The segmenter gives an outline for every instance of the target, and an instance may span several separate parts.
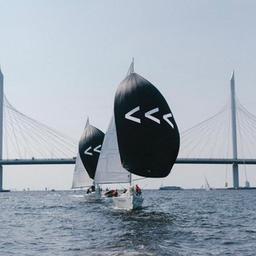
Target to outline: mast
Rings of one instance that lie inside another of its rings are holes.
[[[127,75],[131,75],[129,74],[134,73],[134,58],[133,56],[132,61],[129,68],[128,73]],[[132,173],[130,173],[129,181],[130,185],[131,188],[132,185]]]
[[[233,154],[233,160],[237,160],[237,139],[236,114],[236,106],[235,87],[235,79],[234,70],[230,81],[231,97],[231,109],[232,127],[232,136]],[[233,168],[233,188],[238,189],[239,187],[239,175],[238,164],[234,162],[232,166]]]
[[[134,58],[132,58],[132,61],[130,65],[128,70],[127,75],[128,76],[132,73],[134,73]]]

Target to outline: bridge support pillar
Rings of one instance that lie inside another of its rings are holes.
[[[235,77],[234,72],[233,72],[230,83],[231,93],[231,108],[232,126],[232,133],[233,151],[233,159],[236,160],[237,160],[237,154],[238,156],[237,149],[237,124],[236,120],[237,116],[236,104],[235,87]],[[238,165],[237,163],[233,163],[233,187],[234,189],[238,189],[239,187],[239,174]]]
[[[3,168],[1,164],[0,167],[0,192],[3,191]]]
[[[233,166],[233,187],[234,189],[238,189],[239,187],[239,175],[238,168],[238,164],[234,163]]]
[[[3,113],[4,95],[4,87],[3,89],[4,78],[0,67],[0,158],[2,161],[3,153]],[[3,168],[4,167],[0,166],[0,192],[5,192],[5,190],[3,190]]]

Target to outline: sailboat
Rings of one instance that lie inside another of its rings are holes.
[[[104,138],[104,134],[101,130],[89,124],[89,119],[87,119],[86,125],[82,135],[79,141],[78,150],[73,176],[72,189],[79,189],[89,187],[86,193],[92,195],[96,193],[88,193],[91,192],[95,192],[95,187],[94,180],[96,168],[98,161],[102,144]]]
[[[134,60],[129,69],[128,74],[118,87],[115,95],[114,106],[114,113],[105,136],[95,175],[95,183],[99,184],[124,183],[129,183],[131,188],[121,195],[113,198],[113,202],[115,207],[123,209],[132,209],[141,208],[143,201],[142,194],[131,187],[133,174],[145,177],[160,178],[168,176],[178,155],[180,140],[178,128],[168,104],[164,98],[154,85],[141,76],[134,72]]]
[[[206,177],[205,178],[205,190],[208,191],[212,190],[212,188],[210,186],[208,181]]]

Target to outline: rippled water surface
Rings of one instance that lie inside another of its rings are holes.
[[[0,227],[0,255],[17,255],[21,256],[38,255],[78,255],[159,255],[256,255],[256,191],[205,191],[195,190],[173,191],[152,191],[143,191],[145,199],[144,209],[130,212],[112,209],[110,205],[105,203],[88,202],[77,192],[13,192],[0,194],[0,214],[1,218]]]

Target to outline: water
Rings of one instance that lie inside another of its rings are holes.
[[[72,192],[13,192],[0,194],[0,255],[17,255],[21,256],[50,255],[74,256],[123,255],[239,255],[255,255],[256,247],[256,191],[187,191],[144,191],[145,207],[141,210],[129,212],[114,210],[105,204],[85,202],[83,198]]]

